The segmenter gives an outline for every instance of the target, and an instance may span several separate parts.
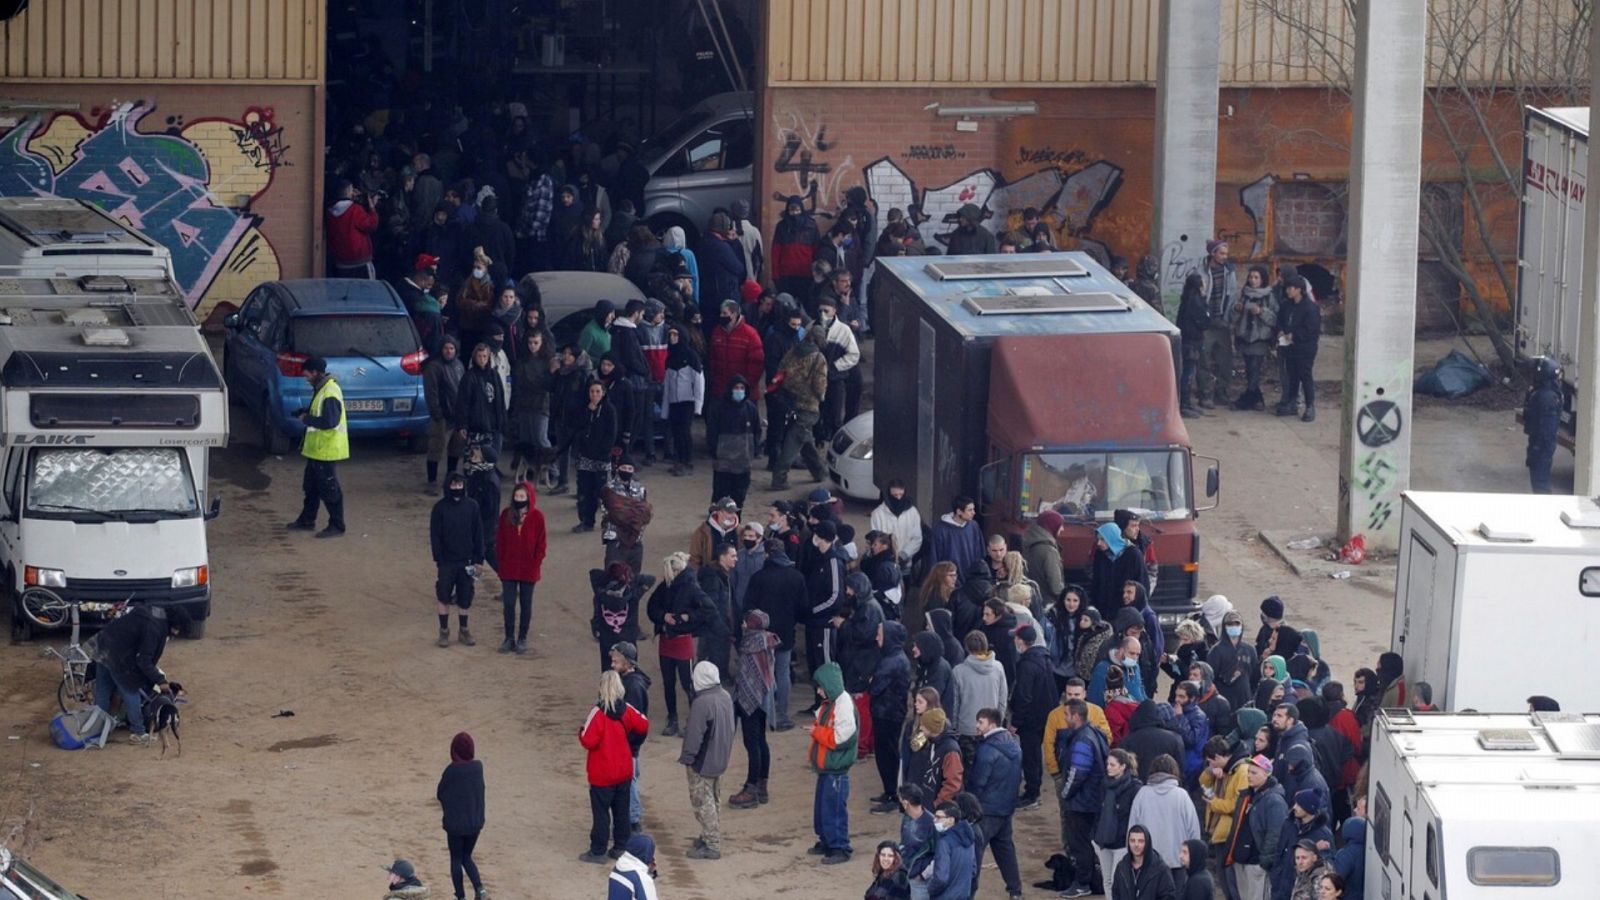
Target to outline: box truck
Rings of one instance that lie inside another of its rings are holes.
[[[1507,714],[1413,713],[1406,710],[1382,710],[1373,722],[1367,792],[1369,825],[1363,896],[1376,900],[1511,900],[1600,897],[1600,868],[1593,860],[1600,834],[1600,716],[1568,713]]]
[[[1589,108],[1526,108],[1524,117],[1523,194],[1519,227],[1515,349],[1522,360],[1545,355],[1559,362],[1563,369],[1564,397],[1561,439],[1570,448],[1575,426],[1572,398],[1581,360],[1579,353],[1579,299],[1581,295]]]
[[[1150,601],[1167,630],[1195,608],[1200,552],[1196,513],[1217,505],[1219,462],[1195,455],[1179,411],[1176,371],[1180,350],[1176,327],[1084,252],[1031,255],[882,258],[875,279],[885,279],[875,317],[873,476],[879,486],[899,477],[910,487],[925,521],[934,522],[959,494],[977,498],[987,532],[1018,535],[1047,507],[1060,511],[1068,522],[1059,539],[1067,578],[1087,584],[1097,528],[1119,508],[1138,509],[1155,550],[1157,579]],[[1193,473],[1197,459],[1206,464],[1198,484]]]
[[[1434,690],[1434,703],[1443,709],[1509,712],[1526,709],[1526,698],[1541,693],[1573,706],[1580,698],[1561,696],[1591,683],[1594,664],[1587,649],[1600,640],[1600,508],[1593,499],[1568,496],[1408,491],[1402,494],[1401,533],[1391,647],[1404,658],[1407,684],[1426,680]],[[1519,631],[1548,635],[1550,651],[1530,660],[1507,635]]]

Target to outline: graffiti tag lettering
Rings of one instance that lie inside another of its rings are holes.
[[[1019,145],[1015,163],[1027,165],[1041,165],[1072,166],[1081,165],[1087,161],[1087,156],[1082,150],[1059,150],[1053,147],[1031,148]]]
[[[966,157],[966,153],[958,150],[953,143],[939,145],[919,144],[910,145],[903,155],[907,160],[925,160],[958,159]]]

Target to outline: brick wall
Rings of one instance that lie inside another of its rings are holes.
[[[320,253],[321,130],[317,89],[309,86],[130,84],[8,85],[7,97],[77,105],[77,111],[52,113],[24,121],[0,136],[0,195],[56,194],[90,200],[168,247],[180,285],[202,319],[233,305],[261,281],[314,275]]]

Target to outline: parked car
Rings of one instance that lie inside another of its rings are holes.
[[[250,293],[238,312],[226,318],[223,369],[230,396],[260,416],[264,443],[271,453],[289,452],[305,429],[294,413],[309,406],[313,390],[303,377],[303,364],[312,356],[324,357],[345,398],[348,431],[353,435],[400,436],[416,447],[425,437],[428,419],[420,372],[427,357],[411,319],[396,292],[385,282],[356,279],[308,279],[264,283]]]
[[[645,300],[644,294],[628,279],[608,273],[573,271],[548,271],[535,273],[531,276],[538,288],[545,321],[558,347],[574,340],[590,319],[596,302],[603,299],[615,303],[619,314],[629,300]]]
[[[753,203],[754,113],[752,92],[729,92],[708,97],[640,146],[640,162],[652,175],[645,191],[644,218],[657,233],[672,225],[684,228],[688,242],[694,246],[716,208],[730,208],[737,199]]]
[[[843,425],[828,443],[827,462],[829,478],[838,491],[851,498],[868,501],[880,500],[880,493],[874,482],[873,471],[873,448],[874,418],[872,410],[862,413]]]

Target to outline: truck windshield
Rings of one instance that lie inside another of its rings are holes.
[[[1181,450],[1162,450],[1132,451],[1048,452],[1025,454],[1022,459],[1019,505],[1028,519],[1052,507],[1068,519],[1110,520],[1115,509],[1132,509],[1151,519],[1188,517],[1186,454]]]
[[[140,448],[98,448],[40,449],[33,451],[27,486],[26,511],[30,517],[90,521],[183,518],[199,515],[199,506],[193,481],[182,450],[175,448]]]

